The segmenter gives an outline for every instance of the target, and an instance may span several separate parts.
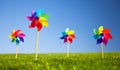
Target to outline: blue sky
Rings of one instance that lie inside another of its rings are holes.
[[[75,30],[75,34],[77,38],[76,38],[70,46],[70,52],[100,52],[101,50],[99,45],[96,45],[96,41],[93,37],[93,32],[91,31],[95,28],[97,28],[101,25],[105,26],[103,27],[111,29],[111,33],[113,37],[113,39],[111,40],[109,40],[108,45],[104,47],[104,51],[109,52],[120,52],[120,48],[119,44],[120,38],[120,0],[0,0],[0,33],[1,31],[0,36],[1,41],[0,44],[0,53],[15,53],[15,49],[16,45],[17,44],[9,42],[12,40],[7,36],[12,33],[10,32],[14,29],[20,29],[26,34],[25,41],[24,43],[20,43],[19,46],[19,53],[34,53],[35,51],[36,28],[32,29],[28,28],[29,24],[30,26],[30,20],[29,22],[26,18],[26,16],[30,15],[31,11],[34,10],[44,9],[46,13],[50,15],[50,17],[48,21],[49,23],[49,28],[43,27],[39,34],[39,53],[54,53],[54,52],[58,53],[62,53],[66,52],[66,44],[63,43],[63,40],[59,39],[62,36],[61,33],[62,32],[68,27],[71,29]]]

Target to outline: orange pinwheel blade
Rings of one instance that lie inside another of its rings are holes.
[[[73,39],[74,38],[75,38],[77,37],[73,34],[69,35],[69,37]]]
[[[105,29],[104,28],[103,33],[110,33],[110,29]]]

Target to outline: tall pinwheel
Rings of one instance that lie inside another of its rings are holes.
[[[100,44],[102,51],[102,58],[104,58],[103,51],[103,44],[106,46],[108,42],[109,39],[112,39],[112,35],[110,33],[110,29],[104,29],[103,26],[100,26],[98,30],[94,29],[93,31],[94,33],[94,37],[97,41],[97,44]]]
[[[62,36],[63,35],[60,39],[63,39],[65,44],[66,42],[67,44],[67,57],[69,57],[69,43],[72,43],[73,39],[77,37],[74,35],[74,30],[69,30],[69,28],[66,28],[65,32],[62,32]]]
[[[37,60],[38,46],[38,34],[39,32],[42,28],[42,26],[48,27],[48,21],[47,20],[49,17],[46,13],[45,14],[43,9],[41,9],[37,11],[32,11],[31,16],[27,16],[27,19],[31,21],[31,25],[30,23],[29,28],[33,28],[36,27],[37,28],[36,39],[36,55],[35,60]]]
[[[18,47],[18,46],[20,42],[24,42],[24,38],[23,37],[25,36],[24,32],[23,34],[21,30],[13,30],[11,35],[8,36],[12,39],[11,42],[16,42],[16,46],[17,44],[16,49],[16,57],[17,59]]]

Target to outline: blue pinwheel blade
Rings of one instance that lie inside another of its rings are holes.
[[[17,38],[16,43],[17,46],[20,42]]]
[[[102,38],[98,39],[97,40],[97,44],[99,44],[103,42]]]
[[[39,17],[44,13],[44,9],[39,9],[41,10],[38,10],[36,15]]]

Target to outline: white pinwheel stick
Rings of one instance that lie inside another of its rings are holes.
[[[101,54],[103,60],[104,57],[104,52],[103,47],[103,43],[100,44],[101,50]]]
[[[37,30],[36,35],[36,53],[35,60],[37,60],[38,56],[37,57],[38,51],[38,44],[39,32]]]
[[[67,57],[69,57],[69,43],[67,41]]]
[[[18,46],[16,46],[16,57],[15,58],[17,59],[18,50]]]

